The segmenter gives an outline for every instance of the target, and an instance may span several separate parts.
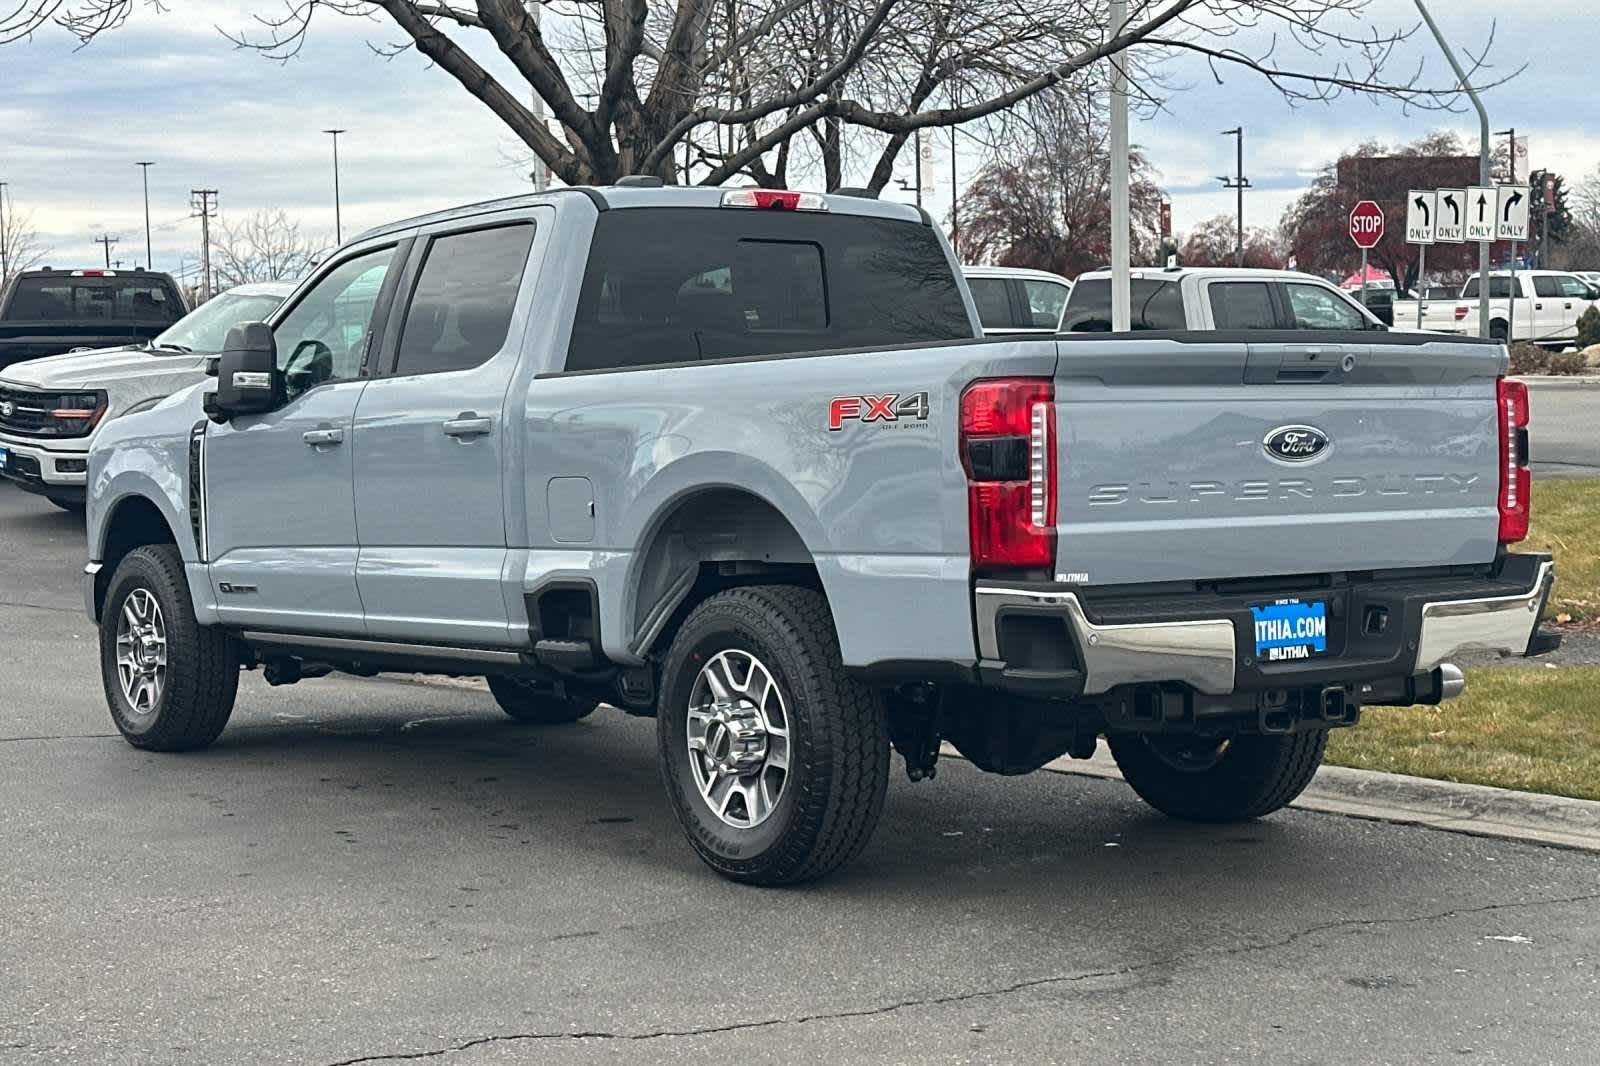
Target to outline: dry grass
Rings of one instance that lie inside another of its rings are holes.
[[[1327,760],[1337,765],[1600,800],[1600,667],[1494,667],[1468,671],[1468,688],[1461,698],[1436,707],[1364,709],[1360,726],[1333,731]]]
[[[1548,615],[1562,621],[1589,622],[1600,621],[1600,480],[1577,479],[1573,480],[1534,480],[1532,496],[1532,527],[1524,548],[1531,551],[1549,551],[1555,554],[1557,580]]]

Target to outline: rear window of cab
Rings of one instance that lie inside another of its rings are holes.
[[[972,338],[975,334],[951,263],[931,227],[915,222],[839,214],[718,208],[641,208],[608,210],[597,218],[565,366],[568,371],[619,369],[737,357],[924,343]]]

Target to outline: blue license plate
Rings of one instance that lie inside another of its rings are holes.
[[[1256,659],[1265,662],[1303,660],[1326,654],[1327,648],[1326,604],[1321,601],[1304,602],[1288,598],[1260,607],[1252,607]]]
[[[4,448],[0,448],[0,469],[4,469],[8,463],[8,451]]]

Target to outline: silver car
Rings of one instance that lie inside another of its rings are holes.
[[[68,510],[81,510],[84,504],[87,454],[99,428],[118,416],[155,405],[161,399],[204,378],[207,359],[219,351],[231,326],[264,318],[293,292],[297,282],[267,282],[239,286],[220,294],[175,323],[148,344],[62,354],[13,364],[0,375],[0,475]]]

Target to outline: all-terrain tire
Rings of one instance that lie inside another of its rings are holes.
[[[1119,734],[1108,737],[1110,749],[1126,781],[1147,804],[1174,818],[1204,822],[1229,822],[1257,818],[1280,809],[1294,800],[1311,781],[1323,758],[1328,736],[1326,729],[1286,735],[1256,735],[1231,738],[1219,756],[1198,760],[1194,769],[1182,766],[1183,741],[1169,737],[1148,737],[1138,734]]]
[[[491,675],[486,679],[491,693],[502,710],[510,717],[521,723],[540,725],[554,725],[575,723],[590,714],[600,705],[595,700],[563,697],[548,689],[516,677]]]
[[[878,694],[845,673],[828,602],[817,590],[774,585],[735,588],[713,595],[695,608],[674,637],[663,671],[657,726],[660,761],[665,787],[685,834],[702,859],[717,872],[735,881],[765,885],[797,883],[827,874],[862,852],[880,817],[887,788],[890,752],[884,706]],[[787,720],[787,771],[770,812],[761,823],[747,827],[728,825],[701,796],[688,744],[690,698],[703,666],[726,650],[759,658],[782,694]]]
[[[175,545],[159,544],[137,548],[121,560],[111,579],[100,621],[99,638],[103,687],[113,721],[128,743],[138,748],[159,751],[195,750],[209,746],[225,728],[235,704],[241,664],[239,648],[234,638],[222,630],[197,624],[181,557]],[[165,637],[165,674],[160,693],[147,710],[136,710],[123,690],[118,671],[117,623],[128,602],[141,590],[148,592],[158,606]]]

